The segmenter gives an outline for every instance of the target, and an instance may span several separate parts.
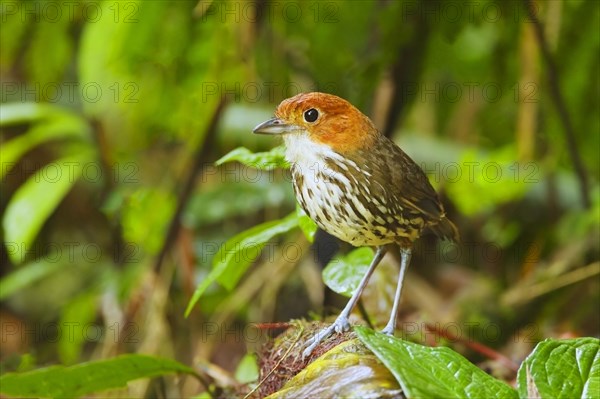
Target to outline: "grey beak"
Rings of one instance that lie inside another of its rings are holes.
[[[288,133],[296,131],[302,129],[295,125],[291,124],[287,124],[277,118],[273,118],[260,124],[253,129],[253,133],[258,134],[263,134],[276,135]]]

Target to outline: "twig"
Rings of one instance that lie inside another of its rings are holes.
[[[196,184],[196,178],[203,170],[208,163],[206,161],[214,147],[213,145],[216,133],[218,123],[226,103],[225,98],[221,100],[213,115],[203,140],[200,141],[196,150],[193,155],[193,166],[179,196],[176,210],[172,218],[162,247],[156,259],[154,270],[156,274],[159,274],[161,268],[165,257],[178,235],[180,228],[181,216],[188,202],[192,192]]]
[[[104,176],[111,176],[111,165],[115,166],[114,160],[110,159],[109,150],[105,130],[103,124],[97,119],[92,119],[90,123],[94,133],[93,137],[98,148],[98,157],[99,165]],[[123,228],[122,223],[118,222],[111,226],[111,234],[115,264],[120,268],[124,265],[126,259],[128,254],[126,250],[128,249],[123,237]],[[98,202],[103,204],[108,197],[115,189],[115,179],[107,178],[103,182]],[[106,214],[102,213],[103,216],[110,226],[111,224]]]
[[[527,12],[530,19],[533,24],[535,34],[544,60],[547,65],[548,73],[548,80],[551,98],[555,105],[558,113],[559,119],[563,125],[565,138],[567,143],[567,147],[580,184],[580,191],[583,205],[587,210],[591,205],[588,177],[577,147],[575,134],[571,119],[566,106],[564,98],[560,89],[558,72],[548,43],[544,34],[542,25],[536,15],[534,6],[532,0],[523,0]]]
[[[522,304],[548,293],[567,286],[571,285],[600,274],[600,262],[597,261],[569,272],[532,285],[519,286],[504,294],[501,300],[502,304],[506,306],[514,306]]]
[[[288,329],[292,324],[289,322],[265,322],[263,323],[257,323],[256,325],[258,329],[263,330]]]
[[[216,393],[214,388],[212,388],[210,382],[201,374],[195,371],[194,372],[190,374],[198,380],[205,390],[209,395],[211,398],[216,399],[219,395]]]

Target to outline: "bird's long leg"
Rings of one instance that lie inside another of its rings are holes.
[[[394,299],[393,307],[391,313],[390,318],[387,324],[381,332],[388,335],[393,335],[395,330],[396,324],[396,320],[401,297],[403,282],[406,270],[410,262],[411,256],[411,248],[401,248],[401,262],[399,275]]]
[[[378,247],[374,257],[367,271],[363,277],[356,290],[340,314],[332,325],[320,331],[312,338],[308,341],[309,345],[303,352],[303,357],[309,356],[310,354],[322,340],[334,332],[340,333],[349,329],[350,325],[348,319],[351,312],[355,306],[368,282],[370,277],[381,260],[387,251],[385,246]]]

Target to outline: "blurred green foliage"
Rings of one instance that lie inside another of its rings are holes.
[[[600,58],[600,7],[593,1],[535,2],[535,10],[557,67],[559,86],[574,128],[577,150],[590,180],[591,207],[583,209],[580,184],[548,83],[548,70],[522,2],[360,1],[92,1],[1,1],[0,6],[0,137],[2,236],[0,295],[4,340],[0,355],[2,372],[59,362],[68,365],[134,351],[178,359],[188,365],[200,358],[232,371],[246,351],[245,342],[236,346],[217,332],[249,322],[286,321],[319,306],[322,294],[314,279],[315,257],[310,247],[315,226],[297,211],[281,147],[270,138],[252,136],[252,127],[270,117],[278,101],[302,91],[325,91],[342,96],[357,106],[420,163],[444,198],[450,217],[459,224],[466,256],[451,260],[439,243],[435,260],[426,256],[432,244],[425,239],[414,258],[416,274],[432,286],[427,303],[417,295],[407,301],[420,319],[494,321],[515,334],[534,322],[536,341],[550,335],[598,335],[600,208],[600,117]],[[77,322],[71,341],[40,328]],[[525,356],[505,340],[488,344]],[[292,258],[285,248],[293,240],[301,252]],[[203,389],[193,385],[180,395],[195,394]],[[492,258],[485,250],[491,246],[501,255]],[[182,314],[199,300],[187,320]],[[476,298],[495,298],[493,307]],[[219,118],[216,130],[209,129],[212,118]],[[90,339],[89,326],[101,333]]]

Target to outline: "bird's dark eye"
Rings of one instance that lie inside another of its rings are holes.
[[[312,108],[304,112],[304,119],[305,121],[310,123],[314,122],[318,119],[319,115],[319,113],[316,109]]]

